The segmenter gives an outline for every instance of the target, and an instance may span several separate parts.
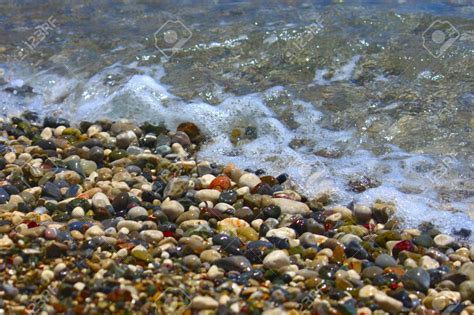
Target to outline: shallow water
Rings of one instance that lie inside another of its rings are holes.
[[[0,103],[4,114],[11,115],[30,108],[43,114],[64,116],[74,121],[106,117],[114,119],[129,118],[139,121],[163,122],[172,129],[185,120],[195,121],[209,138],[200,153],[200,157],[220,162],[233,162],[243,168],[262,168],[275,175],[287,171],[299,190],[312,197],[329,194],[334,203],[369,203],[378,198],[397,202],[399,215],[405,226],[414,226],[426,221],[433,222],[448,234],[461,227],[474,230],[473,132],[474,82],[474,4],[466,0],[421,2],[409,1],[324,1],[316,3],[295,0],[281,1],[123,1],[21,1],[0,4],[0,70]],[[361,192],[353,192],[347,183],[369,178],[373,187]],[[235,127],[257,131],[247,139],[233,141],[231,133]]]

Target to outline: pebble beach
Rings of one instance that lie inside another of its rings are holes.
[[[221,164],[198,159],[196,154],[207,136],[192,122],[184,122],[175,130],[169,130],[162,125],[107,120],[73,123],[59,117],[48,116],[43,119],[30,110],[17,117],[2,119],[0,123],[0,272],[0,310],[5,314],[260,314],[268,315],[279,314],[474,314],[474,246],[467,241],[471,231],[461,228],[453,235],[444,234],[429,222],[410,229],[400,229],[396,203],[379,199],[371,205],[356,204],[334,204],[329,197],[308,198],[297,191],[287,174],[268,174],[262,169],[240,169],[235,164]]]

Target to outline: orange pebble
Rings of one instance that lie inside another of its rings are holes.
[[[387,267],[384,269],[384,273],[394,273],[400,276],[403,276],[405,272],[403,269],[404,268],[394,267]]]
[[[210,184],[208,188],[211,189],[215,189],[221,191],[228,190],[231,186],[231,181],[228,176],[222,175],[221,176],[217,176]]]

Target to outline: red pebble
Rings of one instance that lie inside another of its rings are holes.
[[[375,225],[373,224],[367,223],[369,224],[364,224],[363,226],[370,232],[374,232],[375,230]]]
[[[398,254],[402,251],[408,251],[413,252],[414,250],[414,246],[411,241],[407,240],[403,240],[395,244],[395,245],[393,248],[392,252],[394,256],[394,257],[398,257]]]
[[[208,188],[211,189],[215,189],[221,191],[221,192],[227,190],[231,187],[231,182],[230,178],[224,175],[220,175],[222,176],[217,176],[210,184]]]
[[[172,237],[174,235],[173,231],[164,231],[163,234],[165,237]]]
[[[333,227],[333,225],[328,223],[325,223],[324,225],[325,231],[328,231],[332,229]]]
[[[33,228],[38,226],[38,224],[34,221],[29,221],[27,224],[28,228]]]

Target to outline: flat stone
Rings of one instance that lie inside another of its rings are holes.
[[[209,250],[204,250],[200,255],[200,259],[204,262],[211,262],[211,263],[221,258],[221,254],[217,251],[213,249],[207,249]]]
[[[119,230],[125,227],[126,228],[130,231],[137,231],[141,229],[142,227],[142,223],[130,220],[120,220],[117,225],[117,229]]]
[[[232,256],[219,259],[214,262],[216,266],[225,270],[226,271],[237,271],[241,273],[249,271],[253,268],[249,260],[244,256],[236,255],[237,256]]]
[[[90,238],[104,236],[105,234],[105,233],[101,227],[96,225],[95,225],[91,227],[85,232],[85,236]]]
[[[256,175],[252,173],[246,173],[241,176],[240,177],[238,183],[239,187],[249,187],[251,190],[261,182],[260,178]]]
[[[144,230],[139,233],[142,235],[143,239],[149,242],[157,242],[161,241],[164,237],[164,233],[158,230]]]
[[[280,207],[282,213],[287,214],[294,215],[299,214],[303,215],[311,213],[311,211],[309,207],[304,203],[284,198],[272,198],[272,203]]]
[[[216,300],[211,297],[205,296],[197,296],[192,299],[191,306],[194,309],[202,310],[209,309],[215,309],[217,308],[219,304]]]
[[[375,302],[384,310],[388,312],[391,312],[400,313],[403,307],[403,303],[391,297],[390,297],[383,293],[375,293],[374,298]]]
[[[296,237],[296,233],[293,229],[286,227],[282,227],[280,228],[272,229],[267,232],[266,237],[277,237],[285,239],[295,239]]]
[[[221,193],[220,191],[212,189],[203,189],[196,192],[195,197],[200,201],[210,201],[214,203],[216,203],[218,200]]]
[[[452,237],[448,235],[444,234],[440,234],[436,236],[435,236],[433,240],[435,244],[439,247],[447,247],[453,243],[454,243],[455,239]]]

